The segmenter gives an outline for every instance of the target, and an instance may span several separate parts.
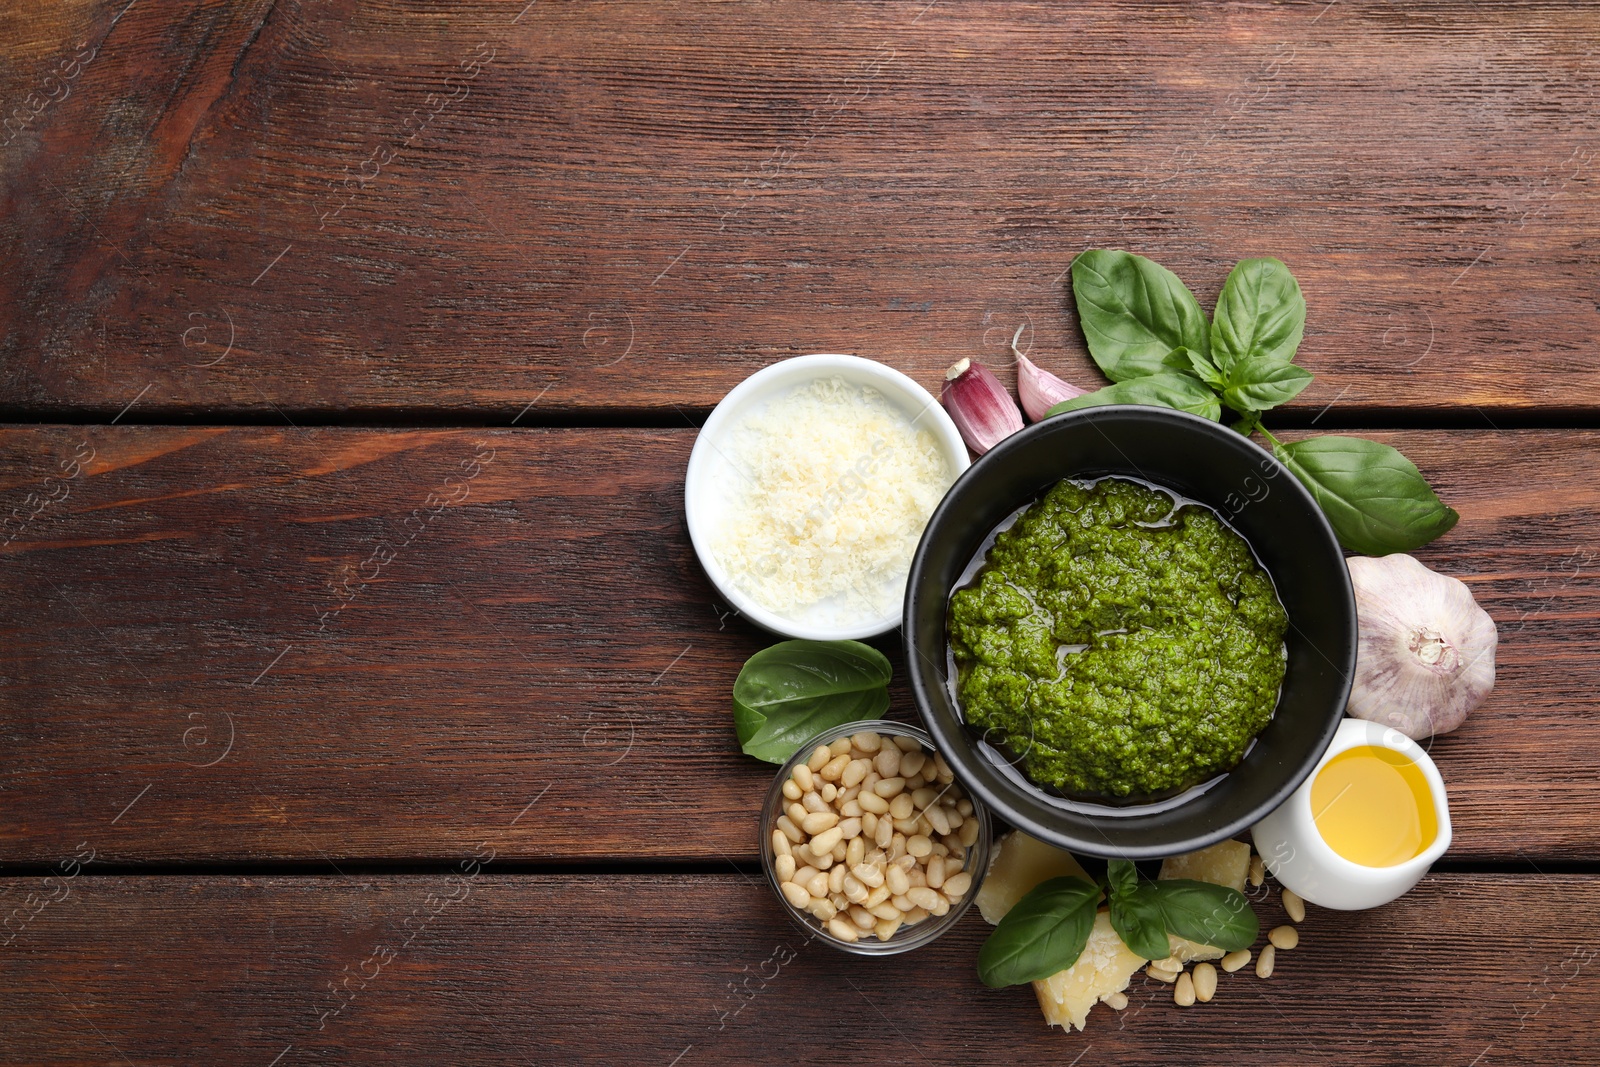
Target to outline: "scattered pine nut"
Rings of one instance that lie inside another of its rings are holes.
[[[1252,957],[1252,953],[1247,948],[1226,954],[1219,963],[1223,971],[1233,973],[1248,965]]]
[[[1155,980],[1170,984],[1175,982],[1178,977],[1178,972],[1169,971],[1157,968],[1153,964],[1146,968],[1146,974]]]
[[[1275,947],[1270,944],[1263,948],[1256,964],[1256,973],[1259,978],[1266,979],[1270,978],[1273,974],[1275,962]]]
[[[1174,992],[1174,1002],[1181,1007],[1192,1006],[1196,1000],[1196,990],[1191,977],[1187,972],[1177,976]]]
[[[1306,913],[1304,900],[1291,890],[1284,888],[1281,894],[1282,904],[1291,921],[1297,924],[1303,921]]]
[[[1263,859],[1257,854],[1250,861],[1248,877],[1249,884],[1253,887],[1260,887],[1264,882],[1266,873]]]
[[[1298,930],[1293,926],[1289,925],[1282,925],[1273,929],[1268,936],[1272,945],[1281,950],[1291,950],[1297,947],[1299,940]]]
[[[1116,1011],[1122,1011],[1128,1006],[1128,998],[1124,992],[1118,991],[1101,998],[1103,1002]]]
[[[1216,968],[1210,962],[1201,962],[1196,964],[1193,970],[1193,988],[1195,998],[1201,1002],[1210,1002],[1214,997],[1217,987],[1218,980]]]

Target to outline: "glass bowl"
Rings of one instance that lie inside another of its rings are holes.
[[[781,887],[776,869],[779,852],[773,835],[784,835],[778,821],[793,800],[785,796],[782,789],[800,765],[808,763],[818,747],[868,731],[887,738],[910,738],[931,761],[936,753],[929,734],[918,728],[884,720],[871,720],[847,724],[818,734],[788,761],[776,775],[765,800],[760,821],[762,863],[769,885],[792,920],[808,933],[842,951],[864,955],[890,955],[912,950],[933,941],[958,921],[974,901],[988,867],[993,831],[986,805],[956,780],[949,786],[929,785],[940,793],[953,786],[961,789],[962,798],[971,802],[972,812],[961,821],[977,826],[975,839],[966,847],[963,865],[957,873],[970,874],[971,884],[959,900],[949,902],[949,910],[943,915],[933,914],[912,925],[903,924],[886,940],[880,940],[872,930],[859,931],[859,940],[848,942],[827,931],[827,921],[789,901]],[[868,855],[878,846],[869,837],[863,847]],[[836,918],[849,923],[848,912],[840,909]],[[827,870],[844,864],[835,860]],[[959,838],[959,827],[951,830]]]

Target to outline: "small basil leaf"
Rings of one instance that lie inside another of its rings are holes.
[[[1081,325],[1092,357],[1113,383],[1162,372],[1162,360],[1174,349],[1181,346],[1206,355],[1210,342],[1207,320],[1196,298],[1174,273],[1148,259],[1120,250],[1090,249],[1076,256],[1071,268],[1073,290]]]
[[[1231,952],[1250,947],[1259,933],[1259,922],[1248,901],[1241,893],[1229,887],[1189,879],[1171,879],[1152,882],[1166,928],[1171,932],[1189,940]]]
[[[1214,319],[1210,329],[1211,355],[1216,365],[1226,374],[1248,358],[1268,358],[1281,362],[1292,362],[1303,335],[1306,305],[1297,281],[1281,261],[1271,258],[1241,260],[1230,273],[1219,296]]]
[[[1168,372],[1125,381],[1071,399],[1051,407],[1047,416],[1089,407],[1113,404],[1129,404],[1166,407],[1189,412],[1214,421],[1220,419],[1221,407],[1215,394],[1193,376]]]
[[[850,722],[880,717],[888,708],[887,684],[893,671],[887,658],[875,649],[856,641],[792,641],[783,642],[755,654],[746,662],[732,689],[735,729],[744,753],[772,763],[784,763],[803,745],[822,731]]]
[[[1305,389],[1313,379],[1312,373],[1291,363],[1281,361],[1271,356],[1255,356],[1234,364],[1229,371],[1223,393],[1223,400],[1231,408],[1242,413],[1255,413],[1268,410],[1291,399]]]
[[[1396,449],[1373,441],[1345,436],[1323,436],[1276,446],[1273,453],[1311,492],[1346,550],[1376,556],[1412,550],[1428,543],[1450,530],[1460,518],[1457,512],[1443,504],[1416,467]]]
[[[1175,349],[1163,359],[1162,365],[1176,372],[1193,376],[1214,389],[1221,390],[1224,385],[1224,378],[1209,358],[1184,347],[1180,347]]]
[[[1107,865],[1107,876],[1109,888],[1109,896],[1112,901],[1135,891],[1138,886],[1138,876],[1137,869],[1131,861],[1120,859],[1111,859]]]
[[[1147,959],[1163,959],[1172,954],[1164,913],[1160,903],[1156,884],[1146,882],[1121,895],[1113,893],[1110,903],[1109,914],[1111,925],[1125,945],[1134,953]]]
[[[1100,896],[1100,888],[1083,878],[1071,876],[1049,879],[1034,888],[1006,913],[979,953],[978,970],[980,979],[991,988],[1014,985],[1045,978],[1073,965],[1080,956],[1092,930]]]

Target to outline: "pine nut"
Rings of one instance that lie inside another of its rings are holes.
[[[1229,953],[1222,958],[1220,962],[1222,970],[1231,973],[1235,972],[1248,965],[1252,957],[1250,950],[1243,949]]]
[[[882,848],[888,848],[891,843],[894,830],[892,822],[889,818],[879,819],[873,839],[875,844]]]
[[[927,809],[925,816],[932,826],[933,830],[942,836],[951,832],[951,825],[944,809],[938,806],[934,806]]]
[[[885,874],[876,867],[862,863],[855,866],[850,872],[867,887],[874,888],[885,884]]]
[[[935,801],[937,794],[933,789],[926,787],[914,789],[912,799],[917,810],[922,811],[930,807]]]
[[[1249,865],[1248,880],[1251,887],[1260,887],[1264,882],[1266,873],[1263,858],[1258,855],[1252,857]]]
[[[803,792],[809,792],[814,790],[816,786],[812,770],[808,764],[803,763],[796,766],[792,773],[792,779]]]
[[[812,897],[817,898],[827,897],[829,890],[829,874],[820,871],[809,881],[802,884]]]
[[[871,890],[863,904],[868,910],[888,902],[892,894],[886,885]]]
[[[828,900],[836,910],[843,910],[849,906],[850,902],[843,892],[835,894],[831,894]]]
[[[863,812],[878,815],[882,815],[888,813],[890,809],[889,801],[877,794],[875,787],[871,792],[863,791],[858,797],[856,802]]]
[[[1275,946],[1269,944],[1263,948],[1256,964],[1256,973],[1259,978],[1266,979],[1272,976],[1275,963]]]
[[[874,768],[883,779],[887,780],[898,776],[901,759],[900,750],[893,745],[883,746],[873,761]]]
[[[781,855],[776,858],[774,865],[774,870],[780,883],[791,881],[796,871],[796,864],[792,855]]]
[[[907,777],[915,776],[921,772],[928,759],[923,751],[918,750],[907,752],[901,757],[899,769],[900,773]]]
[[[975,810],[970,799],[960,799],[957,804],[957,810],[964,818],[972,816]]]
[[[890,898],[889,903],[902,912],[909,912],[913,910],[917,910],[917,906],[912,903],[909,898],[903,895],[897,895]]]
[[[809,811],[800,802],[791,802],[784,809],[786,815],[796,824],[801,824],[806,816],[814,813]]]
[[[906,839],[904,835],[896,832],[891,840],[888,857],[891,862],[906,854]]]
[[[892,738],[893,743],[903,752],[920,751],[920,743],[913,737],[901,735],[894,735]]]
[[[1151,961],[1150,967],[1175,975],[1182,972],[1184,968],[1184,964],[1174,956]]]
[[[1215,995],[1218,979],[1216,968],[1210,962],[1201,962],[1196,964],[1193,970],[1193,985],[1195,998],[1201,1002],[1210,1002]]]
[[[778,818],[775,824],[779,832],[793,844],[800,844],[806,837],[786,814]]]
[[[846,819],[851,818],[861,818],[865,813],[861,807],[857,799],[851,798],[844,801],[840,806],[839,810],[842,817]]]
[[[791,778],[784,783],[781,790],[784,797],[792,801],[801,799],[803,794],[798,784]]]
[[[829,920],[826,925],[827,931],[839,940],[852,943],[858,940],[859,934],[854,925],[836,917]]]
[[[936,891],[923,887],[912,887],[904,895],[916,906],[933,911],[942,898]]]
[[[840,820],[838,815],[832,811],[808,812],[798,821],[802,830],[809,834],[816,835],[838,824]],[[817,851],[817,846],[813,844],[813,851]]]
[[[874,933],[880,941],[889,941],[902,924],[901,917],[897,914],[892,918],[881,919],[874,927]]]
[[[1299,942],[1298,930],[1292,925],[1281,925],[1271,930],[1268,936],[1270,943],[1280,950],[1288,951],[1296,948]]]
[[[1189,974],[1185,973],[1178,976],[1174,991],[1174,1002],[1181,1007],[1192,1006],[1196,1000],[1196,992],[1192,978]]]
[[[1304,900],[1291,890],[1284,888],[1281,894],[1281,898],[1283,906],[1290,919],[1297,924],[1303,921],[1306,913]]]
[[[923,867],[914,865],[906,871],[908,881],[911,886],[927,886],[926,877]],[[906,857],[912,859],[914,862],[916,857]]]
[[[818,773],[824,781],[832,783],[838,781],[849,762],[848,755],[838,755],[829,760]]]
[[[811,840],[810,844],[812,851],[820,857],[822,853],[829,853],[842,839],[842,832],[836,824],[814,836]]]
[[[820,795],[825,802],[832,803],[838,795],[837,787],[831,782],[825,781],[820,788]]]
[[[791,855],[792,850],[790,841],[781,830],[775,829],[772,833],[771,837],[773,852],[778,856],[787,856]]]
[[[862,781],[861,785],[862,791],[871,791],[881,778],[876,770],[871,770]]]
[[[1158,969],[1153,964],[1146,968],[1146,974],[1155,980],[1170,984],[1176,981],[1179,973]]]
[[[843,892],[846,898],[852,903],[861,904],[865,901],[869,893],[868,888],[852,875],[846,875],[843,882]]]
[[[892,894],[899,895],[904,895],[911,886],[910,881],[905,871],[898,866],[890,866],[887,871],[885,884],[889,886]]]
[[[896,907],[890,897],[868,908],[869,912],[881,920],[890,920],[901,921],[903,914],[903,909]]]
[[[912,870],[917,866],[917,861],[916,857],[904,853],[892,861],[892,865],[897,866],[909,875]]]
[[[927,836],[923,831],[923,820],[919,817],[915,819],[895,820],[896,830],[907,837],[921,833]]]
[[[862,820],[858,817],[842,819],[838,825],[844,838],[848,841],[859,838],[862,831]]]
[[[845,863],[847,867],[853,867],[863,862],[865,854],[865,842],[863,838],[857,836],[848,843]]]
[[[842,863],[831,868],[828,874],[828,892],[830,896],[841,893],[843,889],[843,881],[847,874],[846,870]]]
[[[965,818],[953,807],[946,806],[944,810],[945,816],[951,829],[958,829],[965,822]]]
[[[935,753],[934,758],[936,770],[936,775],[939,780],[947,783],[953,780],[954,776],[953,771],[941,753]]]
[[[814,855],[812,861],[814,865],[820,869],[825,870],[829,869],[836,862],[830,852],[819,855]]]
[[[883,798],[893,798],[900,795],[905,785],[905,779],[893,776],[886,776],[873,786],[874,793]]]
[[[933,855],[943,858],[950,856],[950,849],[941,841],[934,842],[933,849]]]
[[[819,746],[813,753],[806,765],[813,773],[818,772],[832,758],[832,754],[827,746]]]
[[[843,862],[846,856],[846,845],[842,839],[836,842],[831,852],[834,862]]]
[[[803,794],[799,800],[804,813],[820,813],[829,811],[829,806],[819,793],[814,791]]]
[[[889,813],[895,820],[904,820],[910,818],[914,810],[914,802],[911,796],[902,792],[894,796],[889,805]]]
[[[958,832],[960,844],[964,847],[970,847],[975,844],[979,836],[979,824],[976,818],[963,823]]]
[[[918,858],[926,857],[931,853],[932,842],[928,837],[921,835],[915,835],[907,839],[906,848],[907,853]]]
[[[865,840],[875,840],[879,820],[877,815],[871,812],[865,812],[862,817],[862,835]]]
[[[961,900],[971,888],[973,879],[970,873],[963,871],[945,880],[943,887],[944,894],[953,902]]]
[[[780,890],[788,902],[797,909],[804,910],[811,906],[811,896],[804,887],[793,882],[782,882],[780,886]]]
[[[833,756],[847,755],[852,747],[852,740],[848,737],[840,737],[829,744],[829,749]]]
[[[920,908],[915,908],[905,913],[904,918],[906,925],[914,925],[923,921],[928,918],[930,914],[927,910]]]
[[[846,788],[858,785],[864,778],[873,765],[869,760],[859,759],[848,763],[841,777],[841,782]]]
[[[823,922],[828,921],[838,914],[839,908],[829,900],[821,900],[813,902],[809,909],[810,913]]]
[[[1122,1011],[1128,1006],[1128,998],[1124,992],[1119,991],[1109,994],[1102,998],[1102,1002],[1115,1011]]]
[[[878,920],[871,913],[858,905],[852,905],[848,910],[849,917],[858,929],[862,931],[870,931]]]
[[[944,886],[946,878],[945,862],[939,851],[944,846],[935,844],[933,854],[928,857],[925,868],[925,877],[930,888],[939,889]]]
[[[865,753],[876,753],[880,749],[882,742],[881,736],[875,732],[867,731],[853,735],[851,739],[853,746]]]

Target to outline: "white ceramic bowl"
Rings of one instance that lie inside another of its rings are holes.
[[[871,387],[906,414],[907,418],[932,432],[950,467],[952,481],[970,465],[967,449],[956,426],[933,396],[905,374],[880,363],[851,355],[817,354],[793,358],[762,368],[730,391],[713,411],[698,436],[689,461],[685,485],[685,507],[690,536],[703,568],[725,600],[742,615],[764,628],[787,637],[821,640],[869,638],[891,631],[900,624],[903,608],[899,599],[882,616],[845,619],[832,624],[785,617],[761,606],[738,588],[710,551],[710,534],[725,515],[726,496],[721,488],[737,475],[723,446],[731,432],[749,415],[778,396],[819,378],[836,377],[855,385]]]
[[[1391,902],[1414,887],[1450,845],[1452,832],[1444,783],[1433,761],[1420,746],[1395,729],[1365,720],[1347,718],[1342,722],[1321,761],[1299,789],[1273,813],[1257,823],[1251,832],[1258,852],[1275,878],[1284,886],[1312,903],[1335,910],[1363,910]],[[1343,858],[1326,843],[1315,825],[1311,799],[1312,786],[1323,766],[1334,756],[1361,745],[1387,748],[1409,758],[1422,772],[1429,785],[1437,821],[1437,836],[1427,849],[1408,861],[1388,867],[1368,867]]]

